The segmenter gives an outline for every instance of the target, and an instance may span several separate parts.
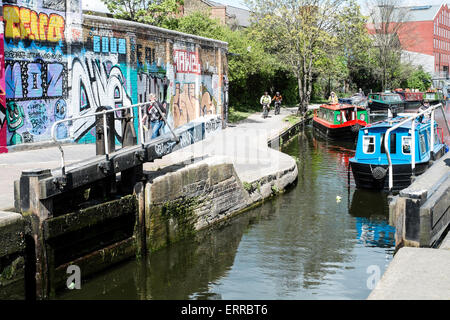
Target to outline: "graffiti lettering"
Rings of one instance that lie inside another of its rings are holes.
[[[60,97],[64,96],[64,82],[65,68],[63,64],[59,63],[38,63],[23,61],[18,61],[12,64],[8,61],[6,65],[5,71],[6,99],[24,100]],[[25,74],[27,85],[23,84],[23,74]]]
[[[103,37],[97,36],[93,36],[93,51],[97,53],[113,53],[126,54],[126,39],[120,39],[113,37],[109,38],[111,37],[101,36]]]
[[[131,105],[131,99],[126,91],[125,84],[125,79],[120,68],[111,61],[107,60],[102,62],[98,59],[92,58],[87,58],[83,61],[75,58],[72,67],[72,102],[74,114],[84,114],[94,112],[101,107],[118,107]],[[94,117],[74,121],[73,124],[75,135],[75,140],[78,141],[84,137],[91,129],[94,125]],[[116,136],[120,139],[121,126],[120,121],[115,121]]]
[[[222,126],[220,118],[214,118],[205,122],[205,129],[206,133],[212,133],[212,132],[220,130]]]
[[[38,102],[32,102],[28,107],[28,119],[32,126],[31,131],[32,134],[36,135],[40,135],[46,131],[48,124],[49,120],[48,118],[46,109],[45,104]]]
[[[42,41],[57,42],[64,39],[65,21],[63,17],[54,13],[48,15],[44,13],[37,13],[36,11],[23,7],[8,5],[3,5],[3,15],[5,26],[4,34],[6,38],[35,40]]]
[[[194,52],[190,52],[183,50],[175,50],[174,53],[174,63],[176,68],[176,72],[183,73],[190,73],[199,74],[201,73],[201,69],[198,56],[199,55]]]

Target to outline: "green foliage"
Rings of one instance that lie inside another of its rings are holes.
[[[244,120],[249,117],[252,113],[253,112],[239,111],[235,110],[234,107],[230,107],[229,109],[228,118],[228,122],[233,123],[235,123]],[[250,109],[251,111],[251,108],[247,108]]]
[[[403,83],[402,87],[406,88],[417,89],[422,92],[428,90],[431,86],[431,77],[430,73],[425,72],[421,67],[416,70],[412,72],[411,76]]]
[[[115,18],[129,20],[159,26],[167,27],[176,24],[176,15],[179,11],[180,7],[184,4],[184,0],[102,0],[105,4],[110,12],[114,15]]]
[[[230,107],[237,111],[241,111],[260,110],[259,99],[263,92],[267,90],[273,95],[276,91],[281,91],[284,98],[284,103],[295,103],[296,99],[295,92],[295,81],[292,85],[293,76],[286,74],[285,70],[280,70],[280,65],[273,54],[268,53],[268,49],[263,42],[258,41],[251,37],[249,30],[233,30],[229,27],[221,24],[217,19],[211,19],[205,12],[194,12],[192,14],[179,18],[175,24],[167,26],[178,31],[182,32],[220,40],[228,43],[228,75],[230,83],[229,87]]]

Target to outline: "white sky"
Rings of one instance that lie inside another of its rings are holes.
[[[107,9],[104,3],[100,0],[82,0],[82,5],[84,10],[93,10],[103,12],[107,12]],[[403,5],[432,5],[445,3],[448,1],[438,0],[403,0]],[[244,1],[240,0],[214,0],[214,1],[233,6],[238,7],[245,8]],[[373,0],[358,0],[363,12],[367,5],[367,1],[375,1]]]
[[[82,6],[83,10],[93,10],[101,12],[108,12],[106,5],[100,0],[82,0]],[[214,0],[214,1],[228,5],[229,5],[242,8],[246,8],[245,6],[241,0]]]

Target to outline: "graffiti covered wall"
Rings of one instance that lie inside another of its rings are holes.
[[[168,122],[176,128],[204,116],[215,116],[223,120],[223,79],[226,75],[226,43],[178,33],[171,31],[121,20],[82,15],[80,0],[4,0],[2,9],[4,32],[2,32],[4,53],[0,44],[0,61],[2,66],[0,74],[0,102],[0,152],[5,151],[5,146],[51,140],[51,126],[57,121],[90,114],[105,108],[116,108],[147,101],[150,93],[154,93],[167,109]],[[94,116],[59,124],[56,129],[57,139],[66,139],[82,143],[95,141],[95,121]],[[116,143],[121,143],[121,114],[116,111],[115,129]],[[168,131],[167,125],[163,130]]]

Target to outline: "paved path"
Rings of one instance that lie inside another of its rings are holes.
[[[419,248],[403,247],[396,254],[383,276],[369,296],[368,300],[450,300],[450,250],[442,248],[442,249]]]
[[[276,116],[271,112],[269,118],[263,119],[259,113],[252,115],[247,119],[234,126],[218,132],[195,144],[175,152],[155,161],[144,165],[144,170],[156,170],[165,166],[194,158],[205,158],[211,156],[223,156],[233,162],[241,181],[252,182],[263,176],[280,171],[296,162],[290,157],[267,147],[269,137],[274,136],[290,124],[282,120],[287,115],[295,112],[295,108],[287,109],[283,108],[281,114]],[[55,168],[60,167],[60,153],[57,147],[42,148],[42,149],[12,152],[0,155],[0,210],[11,209],[14,205],[14,180],[19,179],[23,170],[39,168]],[[72,144],[63,146],[67,165],[76,161],[89,158],[95,156],[95,144]]]
[[[220,157],[226,158],[233,163],[236,171],[241,181],[252,182],[257,180],[264,176],[285,170],[295,165],[295,161],[292,157],[270,148],[268,148],[267,143],[269,139],[278,135],[284,129],[290,126],[290,123],[282,120],[288,115],[295,113],[296,108],[283,109],[281,114],[276,116],[271,112],[269,118],[263,119],[259,113],[254,114],[234,126],[218,132],[202,141],[172,153],[152,163],[145,164],[144,169],[149,170],[155,170],[171,164],[191,159],[191,158]]]

